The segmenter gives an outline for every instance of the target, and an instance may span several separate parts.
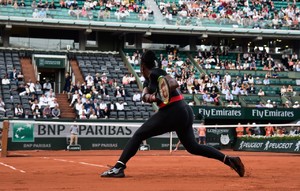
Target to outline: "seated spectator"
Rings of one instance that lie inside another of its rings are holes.
[[[284,108],[290,108],[290,102],[288,101],[287,100],[284,104]]]
[[[228,92],[225,96],[225,100],[229,102],[232,101],[233,101],[233,96],[228,90]]]
[[[125,85],[130,84],[130,79],[128,75],[129,74],[125,74],[122,79],[122,84]]]
[[[266,105],[264,106],[267,108],[273,108],[273,103],[272,105],[271,100],[268,100]]]
[[[53,89],[50,89],[49,91],[45,93],[45,95],[47,98],[51,97],[55,97],[55,91],[54,93]]]
[[[50,82],[48,81],[50,80],[46,80],[46,81],[43,85],[43,89],[44,93],[45,93],[51,89],[52,89],[52,86]]]
[[[76,102],[74,109],[75,108],[77,114],[79,115],[79,111],[83,108],[81,107],[84,106],[80,99]]]
[[[297,101],[295,101],[294,105],[291,107],[296,108],[300,108],[299,102]]]
[[[34,13],[33,11],[32,16],[34,18],[39,18],[39,13],[38,9],[34,9]]]
[[[230,101],[229,104],[228,103],[226,107],[231,107],[232,108],[236,106],[234,105],[233,101]]]
[[[263,83],[262,82],[259,77],[256,77],[255,84],[259,85]]]
[[[268,77],[265,77],[264,81],[263,79],[263,84],[266,85],[270,85],[270,82]]]
[[[26,5],[24,1],[25,0],[21,0],[20,4],[19,2],[19,7],[25,7]]]
[[[36,119],[41,117],[41,111],[39,105],[34,105],[34,107],[32,111],[33,115],[33,118]]]
[[[115,106],[116,104],[116,110],[119,111],[123,111],[124,110],[124,106],[128,104],[127,103],[120,100],[121,101],[116,102]]]
[[[60,117],[61,113],[60,109],[59,109],[58,105],[55,105],[55,106],[52,110],[51,112],[52,116],[54,119],[58,119]]]
[[[89,115],[89,119],[97,119],[98,117],[96,114],[95,110],[92,110],[92,113]]]
[[[48,102],[48,104],[52,110],[55,106],[57,106],[59,107],[59,103],[58,103],[56,98],[53,98],[52,101]]]
[[[38,16],[38,17],[43,19],[46,18],[47,18],[47,14],[44,8],[43,8],[39,11]]]
[[[281,96],[285,96],[285,95],[287,91],[287,89],[285,85],[283,85],[280,90]]]
[[[268,124],[265,128],[265,136],[269,137],[273,135],[274,135],[274,127],[270,124],[272,123],[268,123]]]
[[[293,87],[290,85],[288,85],[287,90],[286,92],[291,93],[293,93]]]
[[[37,4],[35,0],[33,0],[31,6],[31,7],[33,10],[37,10],[36,7],[37,9]],[[34,18],[36,18],[35,16]]]
[[[234,86],[231,92],[233,95],[237,95],[241,94],[241,90],[238,86]]]
[[[248,90],[247,88],[248,93],[255,94],[256,92],[256,87],[255,89],[254,84],[251,84],[248,88]]]
[[[51,109],[49,105],[46,105],[43,109],[42,115],[44,116],[42,117],[46,119],[51,117],[52,115]]]
[[[96,106],[94,110],[95,114],[97,117],[98,118],[104,118],[104,115],[102,110],[101,110],[99,105],[97,106]]]
[[[10,84],[10,80],[7,75],[3,75],[5,76],[2,78],[2,85],[9,85]]]
[[[15,117],[23,118],[24,116],[24,110],[21,104],[18,104],[16,108],[15,106],[15,111],[14,114],[15,112]]]
[[[37,93],[42,92],[42,86],[39,81],[36,81],[35,86],[35,90]]]
[[[254,106],[257,108],[265,108],[265,104],[264,106],[263,102],[260,101],[259,103]]]
[[[132,73],[129,78],[129,83],[131,84],[135,84],[136,83],[136,79],[134,75]]]
[[[41,107],[49,105],[48,104],[48,98],[44,95],[46,94],[42,94],[40,98],[39,99],[39,104]]]
[[[5,112],[6,112],[5,107],[5,103],[0,96],[0,111]]]
[[[20,70],[17,75],[17,79],[19,82],[24,80],[24,76]]]
[[[204,100],[204,102],[209,103],[213,103],[214,101],[214,99],[209,95],[211,94],[207,94],[207,96]]]
[[[134,102],[140,102],[141,100],[141,94],[137,91],[135,91],[135,92],[132,99]]]
[[[54,0],[50,3],[50,4],[48,8],[51,9],[56,9],[56,4],[55,6]]]
[[[73,93],[71,101],[70,106],[72,106],[77,102],[78,102],[79,99],[80,101],[80,95],[77,90],[76,90],[74,94]]]
[[[265,96],[265,92],[261,89],[258,90],[260,91],[256,94],[259,96]]]

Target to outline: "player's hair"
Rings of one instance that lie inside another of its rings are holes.
[[[142,64],[148,68],[149,69],[151,69],[157,66],[157,61],[156,61],[157,59],[154,52],[150,50],[147,50],[141,57],[141,64]]]

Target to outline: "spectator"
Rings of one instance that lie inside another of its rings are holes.
[[[95,110],[92,110],[91,114],[89,115],[89,119],[97,119],[98,117],[96,114]]]
[[[33,116],[33,118],[36,119],[41,117],[41,111],[39,105],[34,105],[33,112],[32,110]]]
[[[239,138],[243,136],[244,134],[244,127],[240,124],[242,123],[238,123],[238,125],[235,130],[236,130],[237,137]]]
[[[258,93],[258,96],[265,96],[265,93],[261,88]]]
[[[127,103],[120,100],[121,101],[116,102],[115,106],[116,104],[116,110],[119,111],[123,111],[125,106],[126,104],[127,106]]]
[[[5,76],[2,78],[2,85],[9,85],[10,84],[10,80],[7,75],[3,75]]]
[[[39,18],[39,14],[38,9],[34,9],[34,13],[33,11],[32,16],[34,18]]]
[[[265,128],[265,136],[269,137],[273,135],[274,133],[274,127],[270,124],[272,123],[268,123],[268,124]]]
[[[264,106],[263,102],[260,101],[259,103],[254,106],[257,108],[265,108],[265,104]]]
[[[39,105],[42,107],[48,105],[48,98],[44,95],[46,94],[42,94],[40,98],[39,99]]]
[[[5,112],[6,112],[5,107],[5,103],[0,96],[0,111]]]
[[[61,113],[60,109],[59,109],[58,105],[55,105],[51,112],[52,116],[54,119],[58,119],[60,117]]]
[[[266,105],[264,106],[267,108],[273,108],[273,106],[271,102],[271,100],[268,100]]]
[[[287,91],[287,89],[285,85],[283,85],[280,90],[281,96],[285,96],[285,95]]]
[[[228,92],[225,96],[225,100],[229,102],[232,101],[233,101],[233,96],[228,90]]]
[[[284,104],[284,108],[290,108],[290,104],[289,101],[286,101]]]
[[[293,94],[293,87],[290,85],[288,85],[287,90],[286,92],[289,93]]]
[[[259,85],[263,83],[262,82],[259,77],[256,77],[255,84]]]
[[[16,117],[23,118],[24,116],[24,110],[21,104],[18,104],[16,108],[15,106],[15,112],[14,112]]]
[[[265,77],[263,81],[263,84],[266,85],[270,85],[270,81],[268,77]]]
[[[50,82],[48,81],[50,80],[46,80],[46,81],[43,85],[43,89],[44,93],[45,93],[51,89],[52,89],[52,86]]]
[[[234,101],[230,101],[228,105],[226,107],[234,108],[235,106],[236,105],[232,102]]]
[[[254,94],[256,93],[256,87],[255,89],[254,84],[251,84],[250,87],[248,87],[247,91],[249,92],[247,93]]]
[[[299,102],[297,101],[295,101],[294,105],[291,107],[296,108],[300,108]]]
[[[141,100],[141,94],[137,91],[136,90],[133,96],[133,99],[131,99],[135,102],[140,102]]]
[[[52,116],[51,109],[49,105],[46,105],[43,109],[42,115],[44,116],[42,117],[46,119],[51,117]]]

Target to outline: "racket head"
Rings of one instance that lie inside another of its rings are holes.
[[[170,92],[169,85],[167,80],[164,76],[160,76],[158,79],[158,90],[159,96],[161,100],[164,104],[168,104],[169,102],[170,96]]]

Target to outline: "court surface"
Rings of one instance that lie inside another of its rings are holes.
[[[279,191],[300,190],[300,155],[293,154],[249,152],[222,151],[226,154],[233,155],[239,155],[244,162],[246,169],[246,176],[241,178],[232,170],[227,166],[218,161],[202,157],[191,155],[185,151],[181,150],[171,154],[167,151],[138,151],[137,155],[131,159],[127,165],[126,174],[126,178],[117,179],[115,178],[100,178],[99,173],[108,169],[107,165],[113,165],[122,151],[101,151],[30,151],[8,152],[12,156],[5,158],[0,158],[0,191],[5,190],[31,190],[36,190],[43,191],[54,190],[79,191],[83,190],[90,191],[94,190],[103,191],[192,191],[196,190],[211,191],[263,191],[267,190],[274,191]]]

